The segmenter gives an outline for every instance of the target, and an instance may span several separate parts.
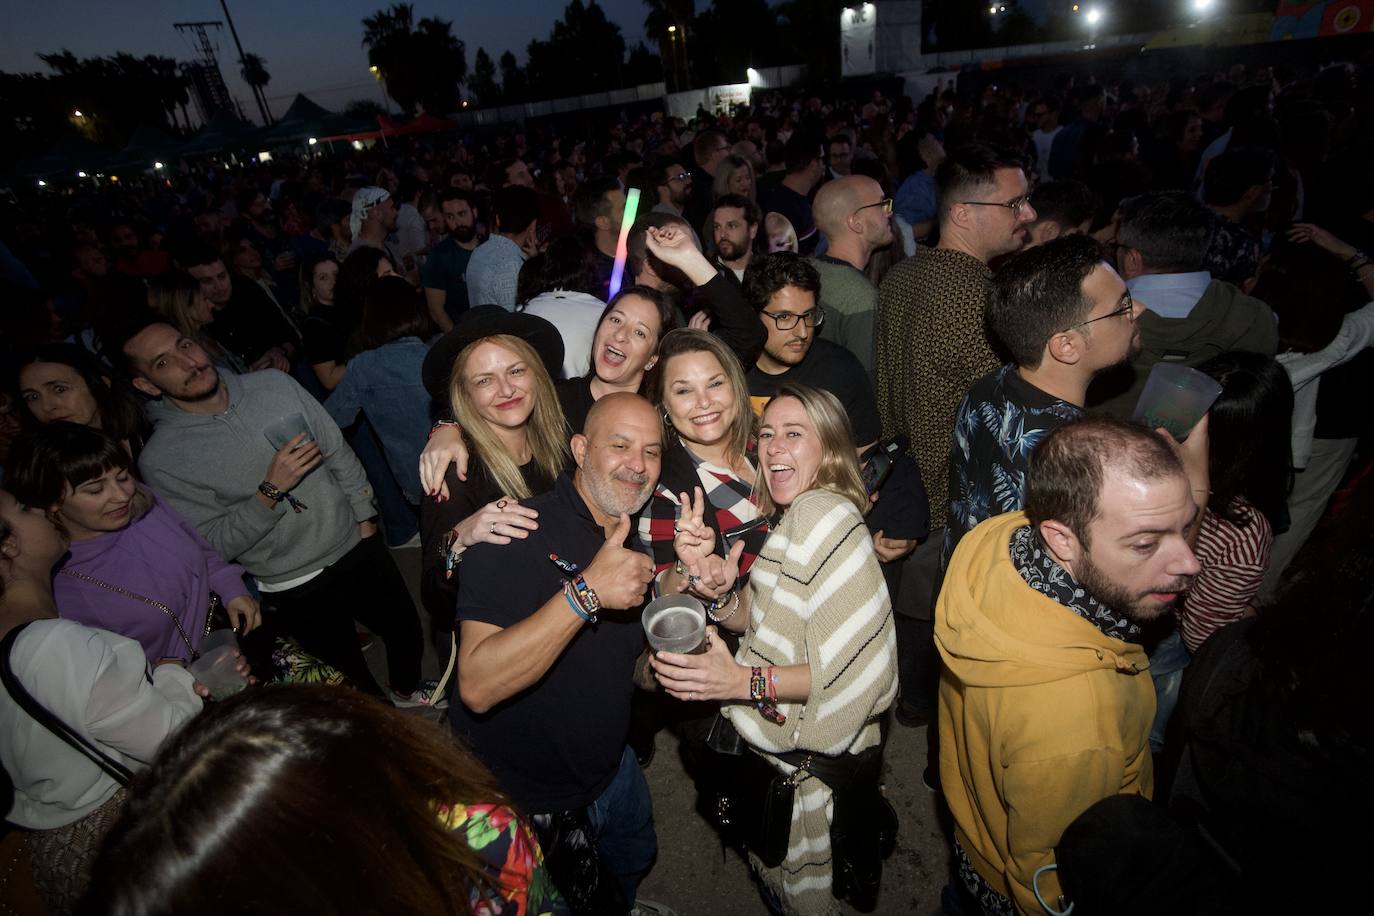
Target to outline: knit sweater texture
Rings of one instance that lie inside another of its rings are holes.
[[[800,749],[830,755],[857,753],[880,743],[880,721],[897,694],[896,643],[889,596],[863,517],[852,503],[830,490],[816,489],[798,496],[769,537],[750,572],[751,611],[736,660],[747,667],[807,664],[811,671],[811,694],[805,702],[780,703],[786,722],[774,724],[748,705],[728,705],[724,710],[743,738],[784,774],[794,769],[769,755]],[[798,785],[787,855],[779,868],[765,869],[755,861],[765,881],[780,894],[789,913],[807,916],[839,912],[831,892],[830,820],[832,792],[819,778],[805,778]]]
[[[906,435],[928,491],[932,528],[945,527],[949,500],[948,461],[958,407],[972,384],[1000,366],[985,329],[986,299],[992,274],[985,263],[958,250],[925,247],[890,270],[879,288],[877,349],[878,403],[885,436]]]

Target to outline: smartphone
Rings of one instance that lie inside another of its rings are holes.
[[[892,471],[894,461],[901,451],[900,445],[896,440],[881,442],[868,453],[861,467],[861,478],[867,494],[871,495],[883,485]]]

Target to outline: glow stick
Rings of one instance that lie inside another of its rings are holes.
[[[629,232],[634,222],[641,191],[637,188],[632,188],[627,191],[624,212],[617,242],[615,258],[608,291],[609,298],[613,298],[621,289],[627,255],[627,240]]]

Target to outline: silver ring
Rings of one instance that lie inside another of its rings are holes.
[[[490,526],[490,534],[494,534],[496,530],[496,523],[497,522],[493,521]]]

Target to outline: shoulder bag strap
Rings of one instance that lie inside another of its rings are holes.
[[[30,716],[88,758],[122,786],[128,786],[133,780],[132,772],[90,742],[43,706],[20,684],[11,667],[11,654],[14,643],[29,623],[25,623],[13,628],[0,642],[0,681],[13,700]]]
[[[158,609],[171,620],[188,651],[192,661],[199,659],[199,654],[193,645],[175,612],[165,604],[97,578],[85,573],[68,568],[62,568],[59,573],[118,594],[131,600],[138,601]],[[213,613],[213,602],[217,597],[212,594],[211,610],[207,615],[207,635],[210,622],[210,617]]]

